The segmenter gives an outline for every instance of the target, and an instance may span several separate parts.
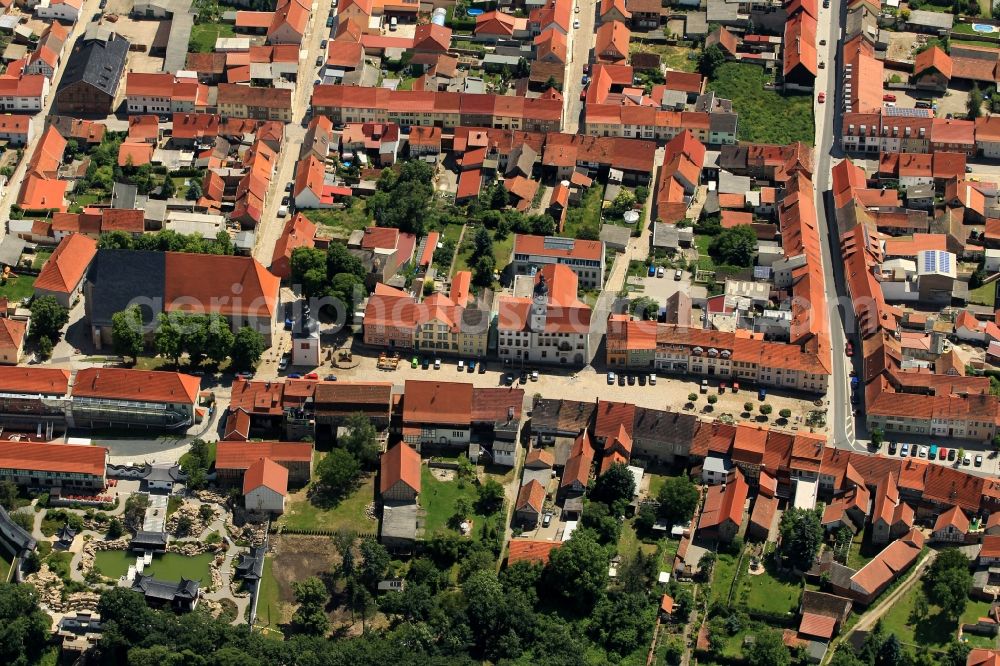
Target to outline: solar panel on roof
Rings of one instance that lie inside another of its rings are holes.
[[[570,251],[574,248],[575,242],[573,238],[555,237],[546,237],[543,242],[543,247],[546,249],[554,249]]]
[[[884,116],[893,117],[909,117],[916,118],[921,117],[928,118],[932,117],[932,111],[928,109],[907,108],[895,106],[893,107],[884,107],[882,111]]]
[[[766,280],[770,278],[771,272],[771,267],[765,266],[755,266],[754,269],[753,276],[755,280]]]

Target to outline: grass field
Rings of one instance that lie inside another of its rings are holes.
[[[52,253],[51,251],[43,250],[38,250],[35,254],[32,264],[32,268],[36,270],[41,270],[47,260]]]
[[[342,236],[346,239],[352,231],[364,228],[373,224],[366,212],[364,201],[359,198],[354,198],[351,207],[341,210],[336,209],[310,210],[301,211],[307,218],[316,224],[333,229],[336,236]]]
[[[983,305],[991,308],[995,306],[996,283],[993,282],[983,285],[969,292],[969,302],[975,304]]]
[[[217,23],[206,23],[204,24],[196,24],[192,26],[189,42],[189,51],[201,53],[213,52],[217,38],[234,37],[235,33],[232,25]]]
[[[598,234],[600,230],[603,195],[603,188],[595,185],[585,192],[580,205],[570,207],[566,214],[564,229],[560,235],[567,237],[577,238],[583,229],[595,230]]]
[[[282,615],[279,603],[279,591],[277,582],[273,574],[273,558],[269,554],[265,559],[261,580],[257,605],[257,616],[258,622],[275,628],[279,623]]]
[[[33,286],[36,278],[32,276],[22,275],[15,278],[11,278],[4,281],[0,280],[0,297],[4,297],[12,301],[17,301],[33,295]]]
[[[774,575],[772,571],[768,571],[762,574],[754,576],[744,573],[741,579],[741,596],[746,589],[745,597],[748,608],[772,613],[785,614],[795,613],[798,607],[802,588],[801,582],[791,578],[784,578]]]
[[[630,53],[655,53],[661,56],[661,64],[670,69],[689,72],[696,71],[698,62],[697,58],[693,59],[689,58],[689,54],[698,54],[698,50],[684,46],[648,43],[633,41],[630,45]]]
[[[471,482],[441,481],[434,476],[429,467],[422,466],[421,490],[419,502],[426,513],[424,532],[426,539],[436,534],[458,534],[447,525],[454,512],[456,501],[460,498],[466,499],[469,503],[474,505],[477,495],[475,487]],[[480,535],[486,517],[476,514],[472,517],[474,522],[473,535]]]
[[[941,609],[930,604],[928,616],[912,624],[910,616],[921,587],[918,582],[894,605],[882,619],[883,627],[886,632],[895,633],[902,643],[930,647],[944,647],[952,640],[960,623],[974,623],[978,617],[985,617],[990,607],[989,603],[970,599],[958,623],[953,623],[941,613]],[[970,642],[976,641],[978,637],[969,635]]]
[[[698,250],[699,255],[698,260],[698,269],[708,271],[714,271],[716,267],[712,258],[709,254],[709,247],[713,240],[712,236],[697,234],[695,236],[695,244]]]
[[[739,140],[769,143],[785,144],[800,140],[812,146],[815,133],[811,94],[782,95],[775,91],[763,89],[768,77],[762,69],[754,65],[734,63],[727,63],[718,68],[715,78],[709,83],[709,88],[724,98],[732,100],[734,111],[739,114],[738,135]]]
[[[213,441],[214,442],[207,442],[207,448],[209,456],[209,468],[213,465],[216,458],[217,442]],[[180,457],[179,462],[182,468],[186,467],[189,463],[191,456],[190,452],[187,452]]]
[[[362,533],[374,533],[377,528],[377,522],[368,519],[365,513],[365,507],[374,500],[375,474],[363,476],[361,484],[349,495],[343,499],[335,506],[327,508],[314,504],[307,496],[308,487],[297,492],[290,498],[286,512],[279,521],[279,525],[290,529],[301,530],[341,530]]]
[[[494,231],[490,230],[491,237],[493,237],[493,252],[497,272],[502,272],[509,262],[513,246],[514,234],[510,233],[504,240],[496,240]],[[474,248],[473,240],[475,233],[475,229],[470,227],[465,234],[462,245],[458,249],[455,265],[455,271],[466,270],[471,270],[469,265]]]
[[[736,574],[736,563],[737,559],[735,556],[723,553],[718,553],[713,571],[710,603],[717,601],[725,603],[728,598],[732,582]]]

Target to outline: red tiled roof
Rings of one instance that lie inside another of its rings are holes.
[[[105,473],[105,467],[108,450],[104,447],[66,444],[19,442],[2,440],[0,444],[0,469],[18,469],[44,472],[75,473],[103,477]]]
[[[66,370],[53,368],[34,367],[0,366],[0,393],[27,394],[37,394],[63,396],[67,395],[70,376],[70,372]]]
[[[547,564],[551,551],[561,546],[561,542],[532,540],[526,539],[512,539],[509,543],[507,562],[508,566],[524,561],[531,563]]]
[[[933,529],[934,532],[944,530],[949,527],[953,527],[960,533],[967,533],[970,524],[968,518],[959,506],[954,506],[938,516]]]
[[[89,237],[79,234],[70,234],[62,240],[44,265],[35,282],[34,288],[59,293],[70,293],[79,285],[97,250],[97,242]]]
[[[198,377],[175,372],[153,371],[119,368],[100,368],[92,367],[79,370],[74,380],[72,393],[74,397],[105,398],[163,403],[195,403],[200,388],[200,381]]]
[[[403,424],[420,424],[467,425],[471,423],[473,392],[473,385],[468,383],[407,380],[404,387],[403,408]]]
[[[270,489],[284,496],[287,495],[288,469],[268,458],[261,457],[247,468],[244,476],[243,491],[244,495],[262,486]]]
[[[515,511],[520,511],[525,509],[529,509],[540,514],[543,507],[545,496],[545,489],[537,480],[533,479],[522,486],[518,494],[515,506]]]
[[[1000,558],[1000,535],[985,535],[982,539],[982,546],[978,557]]]
[[[276,311],[280,279],[265,269],[261,264],[251,257],[194,254],[166,252],[166,281],[164,293],[167,310],[174,311],[198,312],[191,304],[195,302],[202,303],[207,307],[214,307],[213,311],[224,315],[239,314],[251,316],[273,316]],[[210,305],[219,302],[218,294],[222,292],[229,294],[238,284],[241,299],[226,302],[220,305]]]
[[[411,488],[419,495],[421,487],[421,459],[419,454],[407,444],[401,442],[381,456],[380,463],[381,468],[380,479],[380,493],[384,494],[393,487],[396,483],[401,481]]]
[[[743,512],[749,489],[748,485],[741,471],[737,468],[733,473],[733,481],[723,486],[712,486],[707,493],[705,503],[698,525],[697,530],[714,530],[727,521],[731,521],[738,525],[742,522]]]
[[[216,463],[216,469],[237,470],[245,470],[262,457],[278,462],[303,462],[312,463],[312,443],[288,442],[257,442],[221,441],[217,444]]]
[[[832,638],[836,624],[836,618],[815,613],[805,612],[800,620],[799,633],[804,635],[826,639]]]

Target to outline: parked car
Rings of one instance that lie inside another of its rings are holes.
[[[704,394],[708,392],[708,383],[707,379],[703,379],[701,382],[699,389],[700,393]]]
[[[629,386],[631,386],[635,385],[635,380],[636,382],[635,376],[631,374],[630,373],[627,377],[627,382]]]
[[[645,386],[647,378],[645,374],[639,374],[637,377],[638,384],[641,386]]]
[[[287,357],[283,357],[279,360],[278,367],[278,371],[283,371],[287,369],[289,362]]]
[[[464,360],[459,360],[458,363],[457,368],[459,372],[463,372],[465,364]]]
[[[551,512],[547,512],[543,515],[543,519],[542,523],[543,527],[547,527],[550,525],[553,515]]]
[[[943,461],[947,459],[948,449],[943,447],[939,449],[939,454],[938,459],[942,461]]]
[[[932,459],[936,458],[938,449],[937,445],[932,444],[930,447],[930,453],[929,457]]]
[[[962,463],[964,466],[968,466],[971,464],[971,460],[970,456],[967,454],[963,456]]]
[[[976,455],[974,461],[974,465],[977,467],[981,467],[983,463],[983,459],[982,455]]]
[[[304,375],[305,380],[306,379],[311,379],[315,380],[319,379],[319,377],[318,373],[314,372],[309,372]]]
[[[654,386],[656,385],[657,377],[655,374],[650,374],[648,380],[649,378],[649,384]]]
[[[520,374],[519,380],[521,384],[526,384],[529,380],[527,371],[522,370]]]
[[[421,365],[422,369],[429,369],[430,365],[430,359],[426,357],[425,357],[421,359]]]
[[[820,92],[818,96],[817,100],[819,104],[825,103],[826,97],[826,93],[824,92]]]
[[[922,458],[926,458],[927,456],[928,451],[926,446],[921,445],[919,448],[919,456]]]
[[[720,394],[724,394],[726,390],[726,386],[727,386],[725,382],[720,382],[719,386],[718,387],[718,393]]]
[[[337,381],[337,376],[335,375],[329,374],[324,377],[324,381],[329,381],[334,382],[332,381]]]
[[[531,381],[536,382],[537,382],[539,378],[539,374],[537,370],[532,370],[531,373],[530,377]]]
[[[683,276],[683,271],[680,269],[676,269],[674,275],[674,279],[675,281],[679,281],[681,280]]]
[[[326,25],[327,28],[333,27],[334,23],[334,18],[335,17],[331,16],[327,18]]]
[[[947,457],[948,461],[955,461],[957,453],[955,449],[952,449],[948,450],[948,455]]]
[[[897,452],[897,444],[894,442],[890,441],[888,445],[888,453],[891,455],[895,455]]]
[[[328,44],[328,40],[324,39],[321,42],[320,46],[322,49],[326,49]]]
[[[763,402],[766,398],[767,393],[765,388],[760,388],[758,391],[758,400]]]
[[[624,386],[626,383],[626,378],[624,374],[619,374],[617,377],[619,387],[620,386]]]
[[[896,102],[897,100],[896,96],[893,94],[884,94],[883,97],[883,101],[886,102]]]
[[[478,365],[478,370],[479,374],[485,374],[487,370],[487,364],[485,361],[481,361]]]
[[[909,444],[905,443],[904,442],[901,446],[900,451],[900,456],[902,457],[906,457],[909,453]]]
[[[611,371],[610,370],[607,374],[607,382],[609,385],[613,385],[615,381],[616,377],[616,376],[615,372]]]
[[[316,66],[320,66],[323,64],[324,58],[322,55],[318,55],[316,59],[316,63],[315,61]]]
[[[853,345],[851,341],[847,341],[845,345],[845,350],[846,356],[851,357],[853,354]]]
[[[418,357],[414,356],[411,361],[411,368],[415,369],[419,366],[419,361]]]
[[[475,371],[476,361],[472,360],[468,362],[468,372],[470,373],[474,373]]]
[[[656,274],[656,268],[655,266],[651,264],[648,268],[648,277],[654,277]]]
[[[657,268],[657,277],[659,278],[663,278],[665,274],[665,268],[661,266]]]
[[[288,380],[289,379],[301,379],[302,377],[303,376],[299,373],[291,373],[287,375]]]
[[[436,370],[440,370],[441,366],[441,361],[439,358],[435,358],[434,361],[434,369]]]
[[[577,20],[574,20],[573,27],[575,29],[579,29],[580,27],[580,22],[577,18]]]
[[[919,452],[919,448],[917,445],[913,445],[911,449],[910,450],[910,455],[913,457],[917,457],[917,456]]]

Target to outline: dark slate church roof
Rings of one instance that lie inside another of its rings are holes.
[[[105,30],[90,30],[76,40],[58,87],[59,91],[79,82],[85,82],[107,95],[114,96],[123,73],[130,44],[128,40],[123,37]]]
[[[90,291],[87,298],[88,312],[92,325],[109,326],[114,314],[127,308],[137,293],[146,299],[146,304],[140,303],[145,323],[150,323],[155,315],[163,310],[165,281],[165,253],[156,251],[144,251],[101,249],[97,253],[88,273],[87,280]]]

